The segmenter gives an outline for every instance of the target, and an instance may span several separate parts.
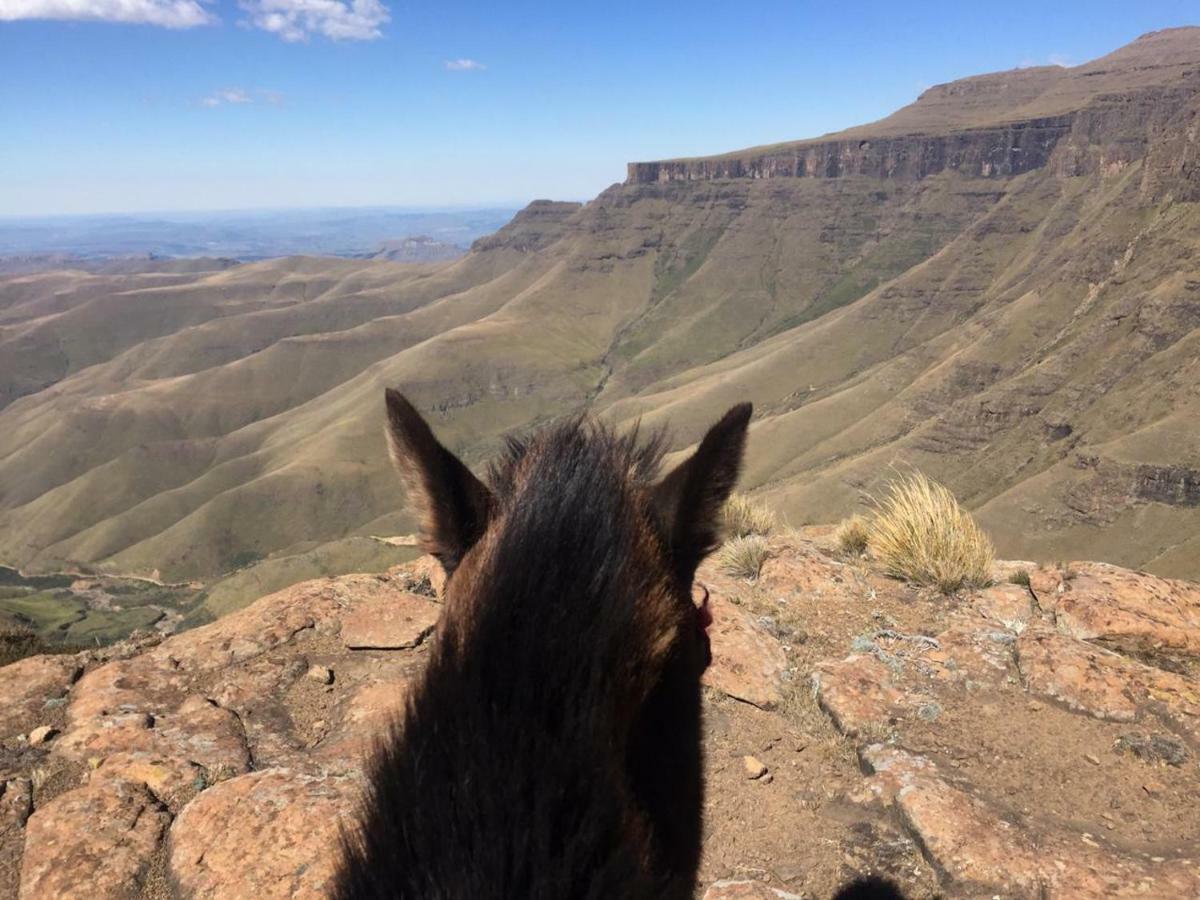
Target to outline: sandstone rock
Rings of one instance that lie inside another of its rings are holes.
[[[931,858],[955,878],[977,887],[999,888],[1025,896],[1036,895],[1040,882],[1035,848],[1021,831],[1009,823],[998,819],[970,797],[946,783],[929,760],[897,749],[876,744],[865,749],[861,755],[865,766],[876,775],[875,789],[886,800],[899,806],[909,825],[919,837]]]
[[[118,659],[88,673],[72,690],[65,728],[53,751],[81,764],[93,758],[108,778],[123,774],[143,780],[172,804],[204,784],[248,771],[252,743],[259,765],[299,762],[303,748],[291,733],[292,722],[280,695],[296,676],[292,668],[301,658],[286,649],[304,633],[336,635],[342,618],[359,606],[409,596],[390,576],[355,575],[302,583],[269,596],[215,623],[183,633],[131,658]]]
[[[344,644],[350,649],[402,649],[415,647],[431,632],[436,624],[441,609],[429,599],[410,593],[402,593],[392,596],[386,596],[358,605],[342,619],[341,633]]]
[[[792,893],[771,887],[761,882],[747,879],[745,880],[723,880],[712,883],[708,888],[703,896],[703,900],[801,900],[801,895]]]
[[[328,685],[333,683],[334,679],[334,674],[332,670],[326,666],[314,665],[307,670],[306,677],[323,685]]]
[[[1064,571],[1054,567],[1039,567],[1029,571],[1030,589],[1040,606],[1045,609],[1052,609],[1057,600],[1057,595],[1066,589]]]
[[[431,555],[424,555],[413,561],[393,568],[387,573],[396,580],[399,587],[422,596],[426,596],[438,602],[443,598],[446,580],[444,570],[439,562]]]
[[[362,685],[344,704],[338,723],[320,747],[318,753],[323,758],[358,766],[380,738],[385,735],[391,722],[398,719],[403,710],[409,687],[406,682],[389,680]]]
[[[969,679],[979,682],[997,683],[1007,674],[1013,658],[1014,635],[999,627],[985,627],[976,619],[977,624],[953,626],[937,636],[936,643],[921,648],[916,658],[918,664],[939,680],[958,681]]]
[[[1028,622],[1033,615],[1032,600],[1029,589],[1020,585],[1003,583],[994,585],[981,591],[972,598],[972,606],[983,616],[997,623],[1004,624],[1019,622]]]
[[[773,708],[781,699],[781,678],[787,666],[787,658],[778,640],[765,632],[740,609],[714,591],[710,597],[710,608],[713,618],[709,631],[713,660],[703,679],[705,684],[730,696],[762,708]]]
[[[1200,585],[1135,572],[1104,563],[1074,562],[1069,565],[1074,575],[1054,597],[1053,607],[1058,628],[1078,639],[1099,641],[1122,650],[1143,653],[1161,653],[1200,656]]]
[[[29,735],[29,742],[31,746],[39,746],[46,743],[58,734],[58,730],[52,726],[46,725],[42,725],[32,730]]]
[[[972,897],[975,891],[999,891],[1003,897],[1062,897],[1095,900],[1110,897],[1162,896],[1171,897],[1195,896],[1200,889],[1200,873],[1188,859],[1149,861],[1143,856],[1124,856],[1083,834],[1053,830],[1045,831],[1025,823],[1018,827],[966,791],[947,782],[929,760],[896,748],[875,744],[860,752],[864,766],[875,774],[872,787],[884,802],[898,806],[908,826],[916,833],[931,860]]]
[[[72,655],[38,655],[21,660],[0,669],[0,735],[16,734],[41,718],[45,702],[63,697],[82,672],[82,664]]]
[[[60,796],[29,816],[19,892],[22,900],[68,900],[72,898],[98,899],[136,897],[138,886],[170,821],[170,815],[144,786],[120,779],[103,779]]]
[[[340,823],[351,808],[356,787],[348,778],[316,777],[281,769],[273,769],[236,777],[204,792],[187,806],[172,826],[169,844],[169,869],[184,896],[200,898],[252,897],[258,900],[326,898],[337,855]]]
[[[165,698],[131,695],[120,675],[130,663],[115,663],[94,672],[80,682],[70,709],[68,728],[56,743],[55,752],[80,762],[95,758],[107,777],[120,775],[149,784],[159,796],[169,799],[188,792],[202,772],[243,772],[249,769],[250,753],[237,715],[198,695],[186,695],[174,706]]]
[[[850,737],[887,725],[889,718],[901,712],[906,705],[906,694],[893,685],[889,669],[876,657],[865,654],[855,654],[843,660],[820,662],[811,674],[819,705],[828,713],[839,730]]]
[[[1200,736],[1200,683],[1186,677],[1145,665],[1116,653],[1043,629],[1029,629],[1017,641],[1018,664],[1029,690],[1060,701],[1073,710],[1111,721],[1136,721],[1143,709],[1152,708],[1194,736]]]
[[[747,755],[743,757],[743,764],[747,777],[752,780],[760,779],[768,773],[768,767],[755,757]]]

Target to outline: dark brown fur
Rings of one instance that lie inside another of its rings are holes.
[[[747,403],[733,408],[709,431],[693,456],[656,483],[661,441],[638,442],[583,418],[561,423],[524,442],[513,441],[484,484],[436,440],[425,421],[399,393],[387,392],[391,452],[422,515],[425,546],[447,569],[445,606],[427,667],[399,721],[373,757],[358,827],[347,834],[333,895],[343,900],[384,897],[471,900],[491,898],[687,898],[693,895],[700,854],[703,791],[699,678],[710,659],[707,639],[691,597],[695,568],[716,543],[718,513],[737,479],[751,410]]]

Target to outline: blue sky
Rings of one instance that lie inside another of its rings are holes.
[[[624,177],[625,161],[719,152],[762,143],[812,136],[880,117],[915,98],[926,86],[973,74],[1031,64],[1080,64],[1157,27],[1200,23],[1200,5],[1190,2],[884,3],[626,3],[402,3],[397,0],[0,0],[0,215],[343,205],[518,205],[536,197],[586,199]]]

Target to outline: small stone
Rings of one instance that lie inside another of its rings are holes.
[[[763,776],[759,779],[760,783],[767,784],[772,783],[774,779],[773,774],[768,773]]]
[[[1097,766],[1101,765],[1099,758],[1092,754],[1085,754],[1084,756],[1085,760],[1094,765]]]
[[[754,756],[744,756],[743,761],[744,767],[747,777],[752,780],[760,779],[768,773],[768,767]]]
[[[46,743],[58,734],[58,730],[52,726],[47,725],[43,725],[33,729],[29,735],[29,743],[33,746],[39,746]]]
[[[1162,794],[1165,789],[1164,785],[1158,782],[1147,782],[1142,785],[1143,791],[1152,797],[1156,797]]]
[[[334,679],[334,672],[329,668],[324,666],[314,665],[307,670],[307,677],[323,685],[329,685],[333,683]]]
[[[1037,701],[1031,701],[1028,705],[1028,709],[1033,712],[1037,712],[1044,709],[1044,704]]]

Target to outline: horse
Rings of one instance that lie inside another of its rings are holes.
[[[427,422],[399,391],[385,393],[389,451],[421,520],[422,545],[445,570],[444,605],[426,667],[368,764],[363,798],[354,826],[344,830],[332,894],[339,900],[398,898],[424,900],[690,898],[695,894],[701,851],[703,799],[701,676],[711,661],[708,606],[692,599],[697,566],[719,543],[721,510],[739,476],[752,409],[748,402],[731,407],[707,432],[691,456],[658,478],[666,441],[661,431],[643,440],[582,416],[567,419],[523,439],[511,438],[483,482],[436,438]],[[847,897],[886,897],[860,882]]]

